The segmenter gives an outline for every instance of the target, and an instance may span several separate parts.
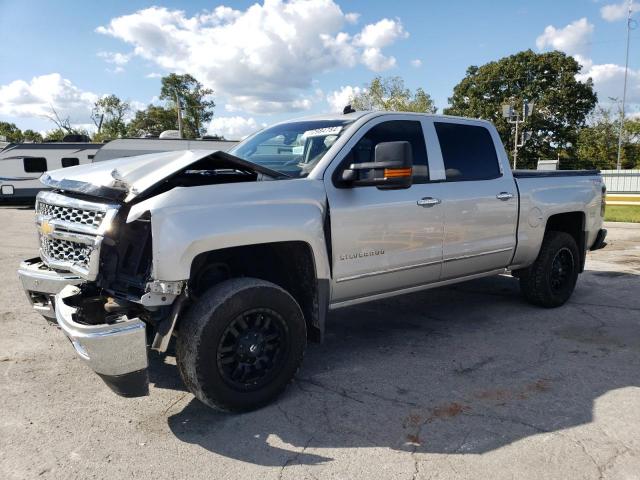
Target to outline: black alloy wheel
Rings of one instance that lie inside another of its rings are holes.
[[[200,401],[211,407],[231,411],[246,411],[256,409],[274,400],[294,377],[301,364],[307,340],[306,322],[300,306],[292,295],[276,284],[258,278],[242,277],[223,281],[206,290],[189,309],[178,325],[176,356],[179,371],[187,387]]]
[[[521,290],[524,296],[530,303],[549,308],[561,306],[569,299],[574,291],[580,269],[580,256],[576,240],[573,236],[565,232],[547,231],[545,235],[537,258],[531,266],[518,272]]]
[[[227,327],[223,333],[217,349],[217,367],[222,378],[231,386],[240,390],[252,390],[261,388],[270,382],[272,377],[282,367],[283,359],[286,358],[289,333],[287,326],[281,315],[271,309],[263,308],[257,308],[245,312],[237,316]]]

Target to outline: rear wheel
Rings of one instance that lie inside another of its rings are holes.
[[[573,237],[565,232],[548,231],[545,235],[538,257],[532,266],[520,273],[520,285],[522,293],[528,301],[534,304],[550,308],[563,305],[570,297],[574,290],[578,275],[580,258],[578,248]]]
[[[177,362],[182,377],[189,390],[203,403],[223,410],[244,411],[259,408],[272,400],[284,390],[299,368],[306,345],[306,325],[300,307],[292,296],[282,288],[270,282],[251,278],[241,278],[224,281],[207,291],[182,320],[177,343]]]

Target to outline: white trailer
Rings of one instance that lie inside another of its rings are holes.
[[[46,171],[91,163],[96,153],[103,145],[99,143],[88,143],[53,142],[49,143],[10,143],[0,151],[0,199],[25,199],[34,198],[39,191],[45,188],[39,181],[40,176]]]
[[[47,171],[78,165],[113,159],[160,152],[195,149],[202,150],[227,150],[236,145],[235,141],[200,139],[194,140],[162,138],[125,138],[111,141],[105,144],[99,143],[68,143],[64,142],[42,143],[27,143],[9,144],[0,151],[0,200],[33,199],[40,190],[47,188],[39,180],[40,176]]]

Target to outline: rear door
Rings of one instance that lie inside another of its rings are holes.
[[[504,151],[496,132],[484,123],[457,119],[436,119],[434,124],[444,164],[446,188],[443,192],[442,202],[445,216],[442,280],[494,270],[508,266],[515,250],[518,199],[515,183],[505,156],[499,157]]]
[[[443,231],[443,210],[439,204],[425,203],[424,199],[434,195],[429,180],[428,158],[421,116],[386,115],[371,120],[353,136],[334,160],[324,176],[330,211],[333,277],[334,281],[332,299],[334,303],[400,290],[437,281],[440,277]],[[336,180],[346,166],[352,163],[373,161],[373,153],[378,142],[407,141],[412,145],[413,159],[413,185],[405,189],[380,189],[374,186],[342,187]]]

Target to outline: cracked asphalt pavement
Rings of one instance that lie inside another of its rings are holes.
[[[80,361],[61,332],[30,310],[15,273],[19,260],[35,255],[36,245],[32,208],[0,206],[0,323],[0,477],[4,479],[61,478],[372,479],[526,478],[545,479],[640,479],[640,225],[608,224],[610,243],[606,249],[590,254],[572,301],[558,309],[542,309],[526,304],[520,297],[516,280],[506,275],[335,311],[329,315],[326,342],[309,348],[299,376],[275,404],[241,416],[210,411],[184,390],[172,357],[151,356],[151,396],[139,399],[117,398]]]

